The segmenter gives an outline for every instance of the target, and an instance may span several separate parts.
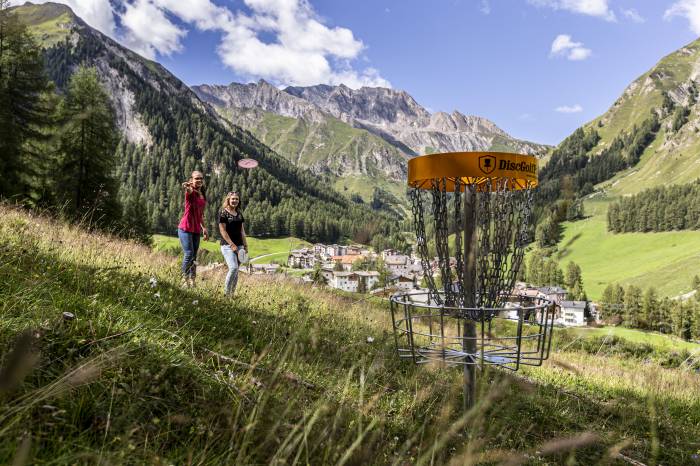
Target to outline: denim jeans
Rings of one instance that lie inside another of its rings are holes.
[[[178,229],[178,235],[184,254],[182,265],[182,273],[185,278],[196,278],[196,265],[195,261],[196,259],[200,241],[200,234],[187,232],[181,229]]]
[[[229,270],[228,271],[225,282],[224,291],[225,295],[233,294],[237,285],[239,264],[237,254],[229,245],[222,245],[221,250]]]

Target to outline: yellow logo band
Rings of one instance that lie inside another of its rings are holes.
[[[507,189],[514,190],[532,188],[536,187],[538,183],[538,161],[536,157],[528,155],[498,152],[455,152],[451,153],[432,154],[415,157],[408,161],[408,184],[414,188],[425,189],[432,188],[433,181],[445,178],[447,182],[447,191],[455,191],[455,182],[459,179],[461,184],[474,184],[485,187],[488,180],[498,180],[506,182]]]

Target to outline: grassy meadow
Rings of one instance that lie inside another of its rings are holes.
[[[242,275],[235,298],[225,298],[220,291],[223,275],[217,271],[201,274],[196,289],[179,288],[178,259],[152,249],[0,206],[0,315],[0,464],[335,464],[342,465],[583,464],[694,464],[700,451],[700,381],[696,350],[560,331],[555,335],[553,356],[542,366],[513,374],[490,369],[480,375],[480,400],[470,412],[461,411],[461,371],[432,365],[418,366],[397,359],[386,304],[331,292],[278,277]]]
[[[558,246],[557,258],[564,269],[570,260],[581,266],[585,289],[590,299],[599,299],[608,283],[617,282],[623,285],[632,284],[645,288],[652,286],[663,296],[675,296],[690,291],[692,276],[700,272],[700,231],[680,231],[653,233],[632,233],[614,234],[607,231],[607,202],[585,202],[586,215],[592,215],[585,220],[563,223],[563,236]]]
[[[250,257],[266,256],[252,261],[253,263],[258,262],[268,263],[277,262],[286,264],[289,253],[292,249],[298,249],[310,246],[312,244],[302,239],[293,237],[281,238],[259,238],[247,237]],[[164,235],[153,235],[153,246],[155,251],[167,253],[171,255],[182,255],[182,250],[178,238]],[[203,252],[200,261],[205,263],[218,262],[223,262],[223,257],[220,248],[220,244],[218,240],[211,239],[210,241],[200,241],[200,248]]]

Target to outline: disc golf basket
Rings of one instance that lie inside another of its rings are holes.
[[[418,156],[409,161],[408,181],[418,250],[428,290],[395,294],[391,299],[391,312],[397,350],[400,357],[410,359],[419,364],[435,361],[445,365],[461,365],[464,369],[464,407],[471,407],[475,400],[476,368],[490,365],[515,371],[522,365],[540,365],[549,355],[555,308],[552,302],[544,298],[521,295],[513,292],[517,273],[523,260],[524,247],[527,243],[534,189],[537,185],[537,159],[531,156],[506,153],[461,152]],[[432,245],[437,255],[429,253]]]

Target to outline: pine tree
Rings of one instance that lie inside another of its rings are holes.
[[[611,282],[604,290],[601,296],[600,301],[601,308],[600,310],[601,314],[601,318],[605,320],[610,320],[614,315],[613,309],[616,304],[614,301],[614,293],[615,291],[614,286]]]
[[[358,279],[359,283],[358,284],[358,292],[363,294],[368,292],[365,277],[360,276]]]
[[[44,60],[40,49],[26,28],[9,8],[9,0],[0,0],[0,174],[0,196],[19,196],[23,199],[33,195],[32,183],[37,177],[38,162],[42,159],[41,147],[36,144],[46,139],[46,134],[42,130],[49,122],[48,117],[51,113],[45,94],[48,89],[48,83],[44,70]]]
[[[59,164],[57,193],[68,209],[68,213],[75,218],[90,218],[100,226],[114,226],[119,219],[120,209],[117,197],[117,186],[114,174],[117,137],[114,114],[111,108],[107,94],[100,84],[95,69],[81,66],[71,77],[66,96],[59,109],[60,120],[62,125],[60,137],[60,160]]]
[[[122,217],[122,229],[123,236],[133,239],[143,244],[150,245],[152,241],[151,231],[147,219],[147,211],[145,201],[139,196],[129,196],[123,204],[124,209]]]
[[[646,328],[652,330],[658,330],[661,323],[658,314],[658,301],[655,289],[653,287],[649,287],[644,294],[642,306],[642,325]]]
[[[642,304],[642,292],[640,288],[630,284],[625,291],[624,298],[623,322],[626,327],[635,328],[640,328]]]
[[[323,273],[320,261],[316,261],[314,267],[311,277],[314,283],[317,284],[323,285],[327,284],[327,281]]]
[[[565,285],[567,286],[570,296],[575,300],[581,300],[585,294],[580,266],[573,262],[568,263],[565,278]]]

